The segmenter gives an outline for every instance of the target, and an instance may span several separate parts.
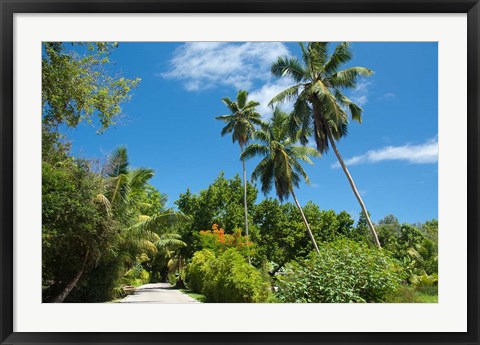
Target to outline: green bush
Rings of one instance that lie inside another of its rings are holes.
[[[215,259],[215,254],[211,250],[205,249],[194,253],[191,261],[188,266],[187,270],[187,274],[186,281],[189,288],[194,291],[198,292],[202,292],[203,288],[203,283],[206,271],[206,267],[205,264],[209,261]]]
[[[334,242],[324,244],[320,246],[320,255],[313,253],[306,260],[299,262],[292,262],[287,265],[282,275],[278,275],[278,298],[285,302],[339,303],[354,302],[382,302],[387,294],[395,290],[400,282],[399,266],[382,251],[359,242],[342,239]]]
[[[117,288],[120,282],[122,275],[123,266],[120,261],[119,261],[114,258],[102,258],[96,266],[84,274],[81,279],[73,290],[65,300],[65,302],[72,303],[83,303],[87,302],[96,303],[109,301],[122,297]]]
[[[244,257],[235,249],[231,248],[222,253],[217,259],[212,252],[208,250],[196,252],[188,269],[188,279],[189,287],[195,291],[200,292],[206,296],[208,302],[252,303],[258,303],[265,302],[271,299],[270,284],[267,277],[263,275],[255,268],[247,263]]]
[[[140,285],[147,284],[150,280],[150,273],[144,269],[140,263],[137,263],[137,264],[126,272],[122,279],[122,283],[125,285],[139,286]]]

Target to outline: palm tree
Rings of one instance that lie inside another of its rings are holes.
[[[364,203],[344,162],[336,146],[336,141],[347,135],[348,123],[349,118],[347,113],[350,113],[352,119],[361,123],[363,110],[343,94],[341,90],[355,87],[358,76],[368,76],[374,74],[370,69],[363,67],[351,67],[340,70],[341,65],[347,62],[353,57],[349,44],[345,42],[338,44],[332,54],[328,54],[328,42],[310,42],[307,47],[301,42],[303,63],[296,58],[280,57],[272,64],[271,69],[272,74],[277,77],[287,76],[293,79],[296,84],[282,91],[270,101],[270,105],[287,101],[294,101],[294,109],[288,125],[291,133],[301,132],[300,139],[303,145],[308,142],[308,134],[313,132],[318,152],[322,154],[328,151],[330,145],[335,153],[367,220],[368,225],[379,248],[381,247],[377,234]]]
[[[138,252],[146,252],[157,253],[156,243],[162,243],[162,229],[186,217],[179,213],[172,210],[158,210],[152,215],[145,215],[140,212],[143,205],[142,197],[148,185],[148,181],[153,177],[153,170],[144,168],[130,169],[128,159],[126,147],[119,147],[113,152],[108,161],[104,173],[106,179],[104,192],[96,196],[95,200],[103,209],[107,218],[115,220],[118,228],[118,244],[119,256],[125,262],[133,263]],[[96,258],[92,250],[87,249],[84,255],[81,268],[60,294],[54,298],[52,302],[61,303],[69,295],[89,266],[99,259],[99,253]]]
[[[259,103],[255,101],[248,101],[248,92],[244,90],[240,90],[237,94],[237,100],[233,101],[226,97],[221,100],[227,107],[232,114],[215,117],[218,120],[223,120],[227,125],[222,129],[221,134],[223,136],[232,132],[232,139],[234,143],[238,142],[240,146],[241,152],[243,155],[244,149],[251,138],[252,140],[255,130],[255,125],[261,125],[261,115],[255,110]],[[244,206],[245,228],[247,238],[249,234],[248,227],[247,192],[246,171],[244,159],[242,158],[243,177],[244,189]]]
[[[319,156],[319,154],[314,148],[303,146],[294,146],[296,139],[289,137],[288,129],[287,125],[288,115],[276,108],[271,122],[267,124],[263,124],[260,130],[256,131],[256,138],[262,143],[255,143],[248,146],[242,154],[242,159],[260,156],[264,157],[257,166],[252,173],[252,179],[260,179],[262,185],[261,189],[266,195],[272,188],[274,184],[278,198],[282,203],[291,194],[299,210],[308,233],[315,249],[319,254],[319,249],[301,206],[294,192],[294,187],[298,187],[299,183],[303,177],[308,184],[309,179],[305,171],[299,161],[303,161],[308,163],[313,164],[309,156]]]

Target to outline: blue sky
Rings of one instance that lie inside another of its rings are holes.
[[[195,193],[207,187],[223,169],[228,178],[241,172],[238,144],[233,145],[230,137],[220,137],[223,124],[213,117],[229,113],[220,98],[227,96],[234,99],[239,88],[250,91],[249,98],[261,102],[259,110],[267,120],[271,111],[266,105],[275,94],[292,84],[290,80],[273,78],[269,71],[270,63],[280,55],[299,56],[298,43],[264,42],[211,43],[121,43],[111,57],[117,70],[125,77],[142,79],[131,100],[123,106],[125,115],[119,124],[100,135],[89,125],[85,124],[66,132],[73,145],[73,153],[86,158],[103,158],[117,146],[125,145],[128,149],[131,165],[153,168],[156,173],[151,183],[159,190],[168,195],[170,206],[188,186]],[[354,42],[352,46],[354,57],[346,66],[364,66],[373,70],[375,75],[360,80],[355,89],[345,92],[364,109],[362,125],[351,121],[348,136],[337,143],[374,222],[389,214],[394,214],[402,222],[419,222],[438,217],[438,117],[437,96],[438,74],[437,43],[411,43],[370,43]],[[311,185],[301,185],[296,194],[303,205],[310,199],[324,209],[345,210],[357,219],[360,208],[332,151],[305,167],[311,181]],[[258,160],[247,161],[247,173],[251,172]],[[264,197],[260,191],[258,201]]]

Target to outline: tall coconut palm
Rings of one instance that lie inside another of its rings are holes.
[[[295,201],[314,247],[318,254],[319,249],[301,206],[294,192],[294,188],[298,186],[302,178],[309,184],[309,179],[305,171],[299,161],[301,161],[313,164],[309,156],[317,157],[319,154],[314,148],[303,146],[295,146],[296,139],[289,136],[287,125],[288,115],[276,108],[271,122],[267,124],[263,124],[260,130],[256,131],[256,138],[261,142],[252,144],[247,147],[242,155],[242,159],[247,159],[256,156],[260,156],[264,157],[257,166],[252,173],[252,179],[260,179],[262,185],[261,190],[266,194],[275,186],[276,193],[281,203],[291,195]]]
[[[248,92],[244,90],[238,91],[236,101],[233,101],[226,97],[221,100],[227,107],[231,113],[231,114],[216,117],[217,120],[225,121],[226,125],[221,132],[222,136],[231,133],[233,142],[238,142],[241,150],[241,154],[243,154],[245,148],[249,141],[253,138],[255,130],[255,125],[261,125],[261,115],[255,110],[259,103],[255,101],[248,101]],[[245,232],[247,236],[249,235],[248,226],[247,193],[246,169],[243,157],[242,160],[244,191],[244,206],[245,228]]]
[[[367,220],[368,225],[379,248],[381,247],[378,237],[365,205],[345,164],[336,146],[336,141],[347,135],[349,112],[352,119],[361,123],[363,110],[342,93],[343,89],[355,88],[358,76],[368,76],[374,74],[370,69],[363,67],[351,67],[340,70],[341,65],[347,62],[353,57],[349,44],[345,42],[338,44],[332,54],[328,54],[328,42],[311,42],[306,46],[300,42],[302,53],[302,62],[296,58],[280,57],[271,65],[271,71],[274,76],[281,77],[287,76],[293,79],[296,84],[282,91],[271,100],[271,105],[286,101],[294,101],[294,109],[288,125],[292,134],[300,131],[302,144],[308,143],[308,134],[313,132],[318,152],[322,154],[328,151],[331,145]]]

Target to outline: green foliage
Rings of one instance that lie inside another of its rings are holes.
[[[42,169],[42,286],[49,288],[44,291],[44,300],[48,300],[61,290],[79,271],[95,265],[102,253],[110,251],[110,246],[117,236],[114,231],[115,222],[109,219],[103,206],[95,200],[96,195],[102,188],[102,181],[98,176],[91,172],[89,166],[85,162],[68,159],[54,165],[43,161]]]
[[[383,248],[388,250],[392,252],[395,252],[399,244],[398,242],[401,232],[401,226],[397,218],[392,215],[389,215],[379,221],[379,223],[376,228],[378,234],[379,240]]]
[[[265,262],[272,263],[273,267],[271,273],[273,274],[284,266],[288,261],[304,259],[312,251],[313,247],[306,233],[304,224],[296,206],[291,203],[280,204],[276,199],[266,198],[256,206],[253,221],[257,231],[253,232],[252,237],[255,244],[255,252],[254,263],[258,266]],[[315,203],[309,202],[302,208],[308,220],[315,238],[322,242],[330,242],[350,234],[354,221],[347,212],[343,211],[337,214],[332,210],[321,210]]]
[[[230,248],[234,248],[246,258],[251,257],[254,253],[254,242],[249,241],[247,237],[241,235],[241,229],[235,229],[233,234],[226,234],[223,228],[219,228],[217,224],[212,224],[212,230],[201,230],[199,233],[200,242],[203,249],[210,249],[217,255],[225,251]]]
[[[139,286],[147,283],[150,282],[150,273],[146,270],[143,267],[140,263],[141,262],[137,262],[135,266],[134,266],[125,273],[121,280],[123,285]]]
[[[203,291],[203,287],[207,266],[206,268],[206,263],[210,261],[215,259],[215,255],[212,250],[205,249],[195,253],[192,258],[188,266],[187,273],[187,283],[191,289],[191,290],[199,292]]]
[[[355,87],[358,77],[372,75],[372,71],[363,67],[349,67],[341,71],[340,67],[351,59],[352,55],[348,42],[339,43],[330,55],[327,42],[309,42],[306,46],[300,42],[302,53],[302,61],[294,57],[280,57],[272,64],[271,69],[272,74],[277,77],[291,77],[297,84],[281,92],[271,100],[271,105],[290,101],[294,101],[294,109],[289,124],[289,129],[292,136],[299,134],[302,144],[307,144],[309,137],[313,134],[318,152],[323,154],[329,150],[328,140],[330,136],[337,140],[346,135],[350,115],[353,120],[360,122],[363,110],[344,95],[343,90]]]
[[[111,64],[109,59],[111,51],[117,47],[118,43],[82,43],[72,44],[75,49],[67,50],[67,44],[60,42],[44,42],[43,46],[42,63],[42,111],[44,125],[51,129],[56,129],[61,123],[71,127],[76,127],[83,119],[92,124],[92,117],[96,115],[100,124],[99,131],[103,131],[115,123],[115,119],[121,114],[121,104],[128,100],[131,90],[135,88],[139,82],[139,78],[133,80],[110,75]]]
[[[274,112],[271,122],[262,124],[261,128],[255,132],[255,137],[259,143],[250,144],[241,155],[241,159],[248,159],[257,156],[262,158],[252,173],[252,180],[260,179],[262,192],[267,195],[275,186],[275,192],[281,203],[293,193],[294,188],[298,188],[300,182],[304,180],[309,183],[308,177],[300,162],[304,162],[312,165],[313,163],[310,157],[318,157],[319,155],[315,149],[304,146],[296,145],[297,137],[289,137],[287,122],[289,115],[283,112],[277,107]]]
[[[295,258],[304,257],[313,249],[306,234],[305,228],[297,208],[291,203],[280,204],[277,199],[266,198],[255,207],[253,217],[253,221],[257,229],[256,231],[252,232],[252,240],[255,244],[255,255],[252,261],[258,266],[265,262],[273,263],[272,274],[274,273],[289,261]]]
[[[387,294],[395,290],[400,281],[397,264],[381,251],[371,248],[364,244],[344,239],[333,242],[322,244],[320,248],[320,255],[311,255],[308,259],[289,263],[282,275],[278,275],[278,284],[279,288],[278,297],[285,302],[334,303],[359,302],[382,302]]]
[[[226,124],[221,133],[222,136],[231,133],[233,143],[238,142],[242,150],[249,140],[253,138],[255,129],[255,125],[261,125],[261,115],[256,111],[256,107],[260,105],[257,101],[248,101],[248,92],[244,90],[240,90],[237,94],[237,100],[233,101],[226,97],[221,100],[227,107],[232,114],[219,116],[215,118],[222,121]]]
[[[413,276],[411,279],[412,284],[413,284],[418,287],[422,287],[437,286],[438,284],[438,275],[436,274],[429,275],[425,273],[422,274]]]
[[[438,291],[436,287],[431,288],[427,291],[421,287],[402,284],[393,292],[387,295],[385,302],[390,303],[438,303]]]
[[[199,229],[207,229],[214,224],[218,224],[221,228],[233,230],[233,229],[242,228],[244,223],[243,188],[240,177],[237,175],[230,179],[226,179],[221,172],[214,182],[206,189],[202,190],[197,194],[192,194],[189,189],[184,193],[180,194],[179,198],[175,203],[183,214],[189,216],[189,220],[180,230],[183,240],[189,245],[181,252],[185,255],[191,257],[195,251],[202,249],[198,240],[197,236]],[[252,209],[254,205],[258,192],[255,186],[247,182],[247,201],[248,209]]]
[[[217,259],[212,251],[204,250],[195,254],[188,268],[188,279],[191,289],[204,294],[209,302],[254,303],[266,302],[271,297],[270,285],[267,278],[260,273],[257,269],[247,263],[245,257],[238,253],[236,249],[231,248],[223,252]]]
[[[224,252],[217,258],[206,263],[206,271],[202,293],[206,296],[208,301],[215,302],[246,303],[256,303],[265,302],[268,298],[271,292],[269,283],[260,273],[260,272],[246,262],[245,258],[234,249],[232,248]]]
[[[122,275],[124,271],[124,267],[121,261],[118,260],[118,257],[110,257],[103,255],[95,266],[89,268],[84,274],[71,293],[66,297],[65,302],[70,303],[86,303],[84,302],[98,303],[124,297],[124,293],[120,285]]]

